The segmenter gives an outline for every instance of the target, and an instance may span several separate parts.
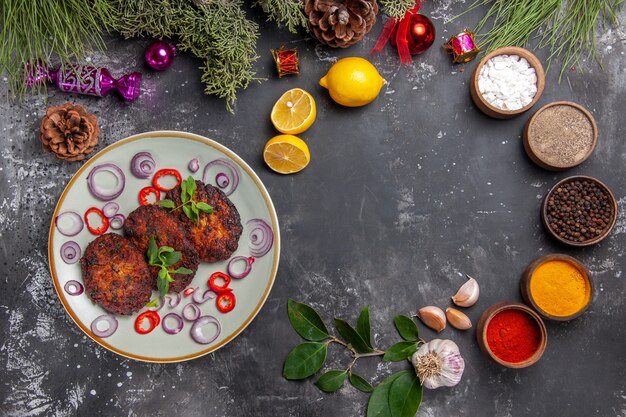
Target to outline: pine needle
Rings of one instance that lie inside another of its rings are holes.
[[[274,21],[280,24],[284,24],[290,32],[297,33],[299,27],[308,29],[308,20],[304,12],[302,0],[257,0],[254,4],[261,7],[264,12],[268,14],[268,21]]]

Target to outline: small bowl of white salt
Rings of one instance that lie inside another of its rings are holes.
[[[487,55],[480,61],[473,74],[470,86],[470,90],[473,101],[482,112],[494,118],[505,119],[514,117],[521,114],[531,108],[539,99],[544,89],[545,83],[545,74],[541,63],[536,56],[526,49],[517,47],[504,47],[495,50]]]

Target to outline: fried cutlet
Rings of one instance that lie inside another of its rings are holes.
[[[86,291],[90,298],[109,312],[122,315],[129,315],[143,308],[150,300],[154,283],[154,279],[150,271],[143,252],[138,249],[127,239],[117,234],[110,233],[99,236],[88,245],[81,260],[81,265]]]
[[[182,253],[181,260],[167,268],[173,270],[182,267],[192,270],[193,274],[171,274],[174,281],[170,283],[169,292],[179,292],[185,289],[191,282],[197,270],[199,262],[198,253],[192,241],[193,237],[189,228],[186,223],[182,222],[176,214],[171,214],[169,210],[155,205],[148,205],[139,207],[129,214],[124,224],[124,235],[145,255],[148,249],[150,237],[154,237],[158,247],[168,246]],[[153,279],[153,285],[156,289],[156,278],[160,267],[150,267]]]
[[[201,213],[198,224],[194,224],[180,209],[176,211],[182,221],[190,227],[192,240],[197,249],[201,261],[210,262],[215,262],[228,259],[237,248],[239,239],[243,229],[237,209],[227,196],[219,189],[211,185],[206,185],[200,181],[196,181],[197,189],[194,197],[194,201],[202,201],[212,206],[213,210],[212,214]],[[181,205],[181,187],[179,186],[168,192],[166,197],[174,201],[176,206]]]

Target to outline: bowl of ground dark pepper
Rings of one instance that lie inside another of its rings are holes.
[[[524,129],[523,141],[525,149],[530,159],[538,165],[549,170],[558,171],[571,168],[584,162],[594,151],[597,141],[598,131],[596,123],[591,113],[579,104],[565,101],[558,101],[546,105],[539,109],[527,122]]]
[[[575,176],[563,179],[552,188],[545,197],[542,209],[542,216],[544,225],[551,235],[563,243],[574,246],[588,246],[598,243],[609,235],[614,227],[617,219],[617,204],[613,194],[605,184],[594,178],[586,176]]]

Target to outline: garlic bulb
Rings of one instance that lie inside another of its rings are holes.
[[[419,309],[416,315],[423,323],[435,331],[440,332],[446,327],[446,317],[444,312],[439,307],[433,306],[427,306]]]
[[[466,275],[469,280],[462,285],[454,296],[452,296],[452,301],[457,305],[463,307],[469,307],[473,305],[477,302],[479,295],[479,286],[477,281],[473,278],[468,275]]]
[[[443,386],[451,387],[458,384],[464,371],[465,363],[459,351],[458,347],[453,341],[449,340],[434,339],[428,343],[423,344],[413,355],[411,361],[422,384],[425,388],[434,389]]]

